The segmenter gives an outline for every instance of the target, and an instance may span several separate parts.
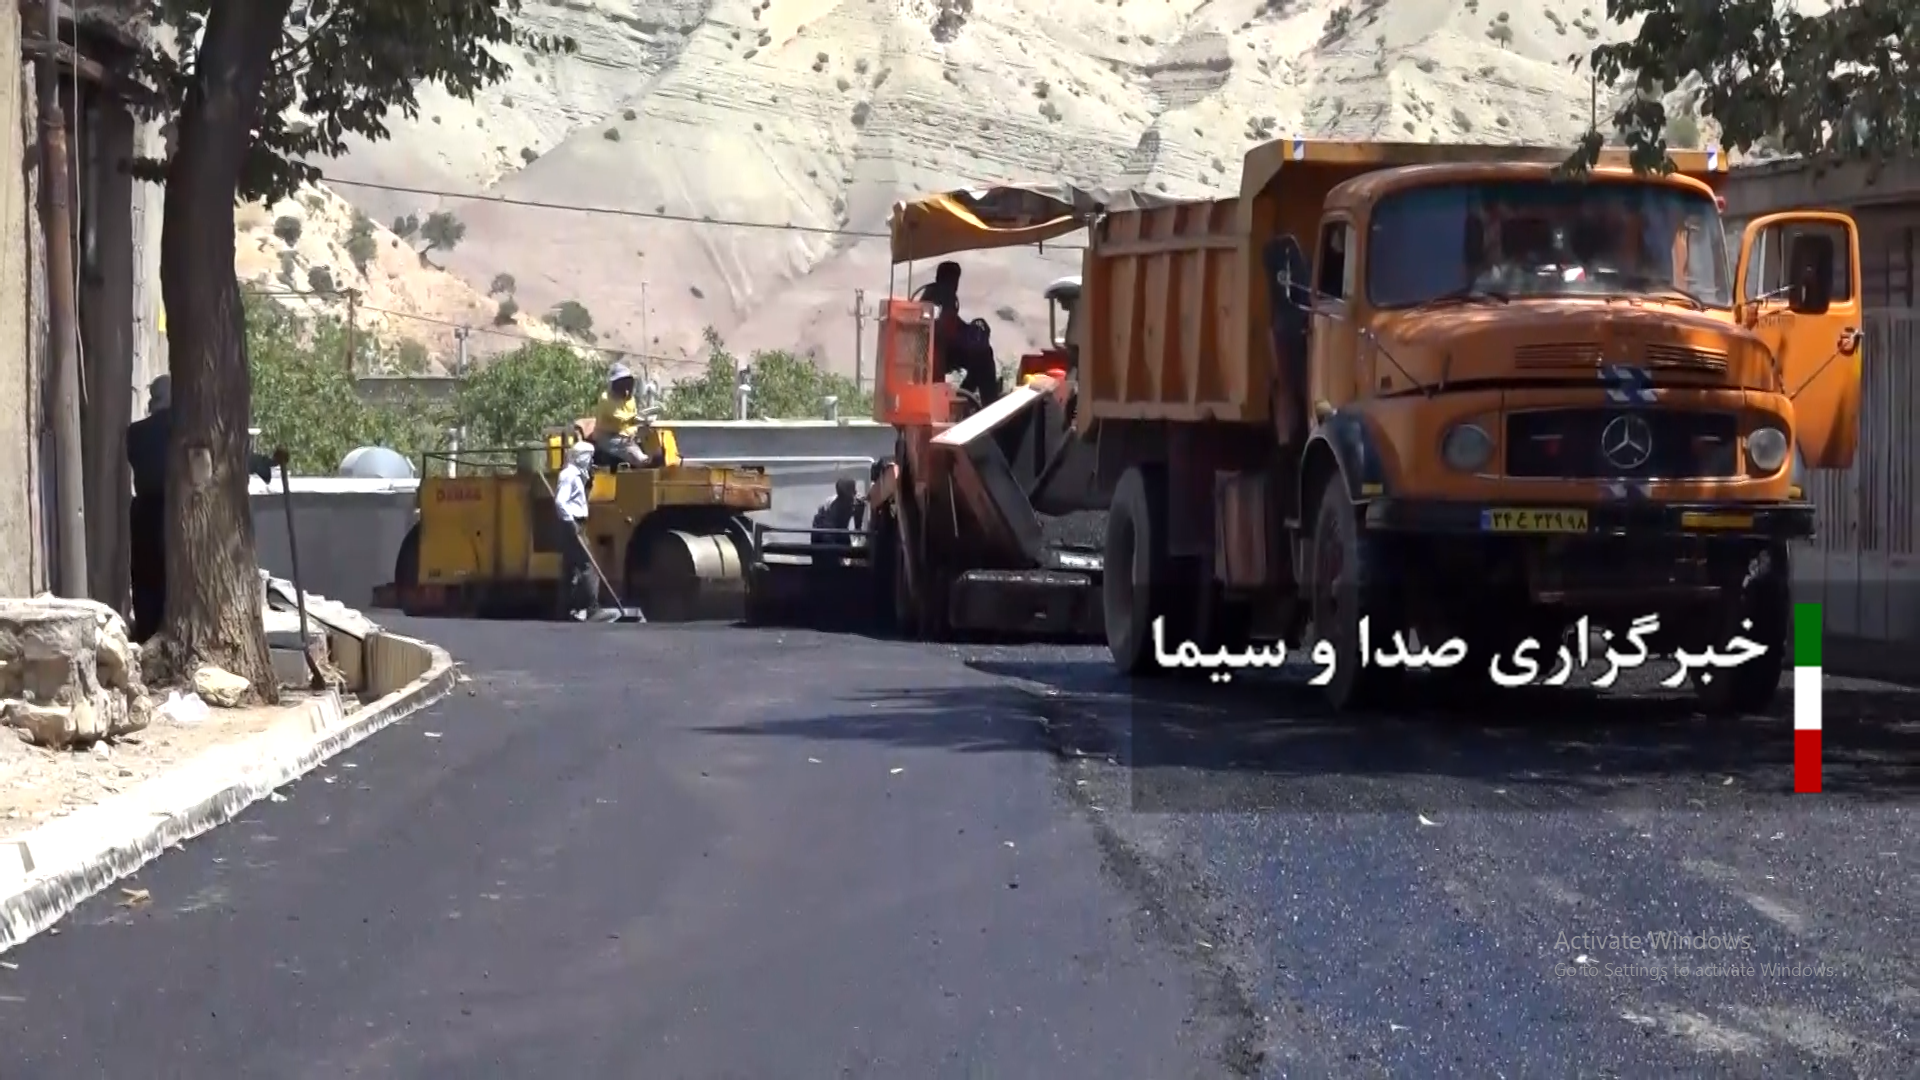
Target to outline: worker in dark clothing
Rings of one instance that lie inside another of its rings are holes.
[[[158,629],[165,603],[165,573],[164,540],[165,512],[164,481],[170,429],[166,415],[170,402],[170,379],[163,374],[151,384],[148,416],[128,426],[126,455],[134,478],[129,520],[131,597],[133,610],[132,640],[145,643]]]
[[[918,290],[918,300],[936,305],[934,336],[936,360],[941,377],[957,372],[964,374],[961,390],[973,395],[981,406],[990,404],[1001,395],[1001,387],[990,338],[991,329],[983,319],[965,320],[957,302],[962,269],[958,263],[950,260],[937,264],[934,281]]]
[[[855,481],[849,477],[836,480],[835,496],[821,506],[814,517],[812,542],[817,545],[829,545],[852,548],[852,539],[847,530],[861,530],[864,526],[866,502],[859,497]],[[844,565],[845,558],[816,556],[816,562],[823,562],[827,565]]]
[[[170,375],[161,375],[150,385],[148,415],[128,426],[126,455],[133,474],[133,493],[129,513],[130,573],[133,613],[132,640],[143,643],[157,633],[164,615],[166,592],[165,530],[167,469],[171,428]],[[250,455],[250,471],[270,484],[273,464],[270,457],[255,453]]]

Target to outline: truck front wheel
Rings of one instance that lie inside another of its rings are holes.
[[[1384,640],[1394,632],[1408,630],[1395,621],[1390,589],[1377,541],[1364,533],[1342,477],[1336,472],[1329,476],[1319,499],[1315,522],[1309,591],[1314,639],[1331,643],[1335,655],[1332,677],[1322,688],[1329,705],[1337,711],[1359,710],[1389,704],[1405,679],[1404,671],[1363,664],[1360,646],[1361,621],[1372,619],[1372,640]]]

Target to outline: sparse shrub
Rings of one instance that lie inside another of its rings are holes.
[[[1492,23],[1485,34],[1487,38],[1502,46],[1506,46],[1512,42],[1514,35],[1510,26],[1504,23]]]
[[[419,230],[419,223],[417,215],[409,214],[404,216],[395,218],[390,230],[396,235],[402,238],[410,238]]]
[[[353,218],[345,245],[345,250],[357,269],[363,273],[377,255],[377,245],[373,235],[374,224],[368,216],[362,212],[356,211]]]
[[[289,215],[283,215],[276,219],[273,226],[274,235],[280,239],[283,243],[290,247],[298,243],[303,231],[303,226],[300,220]]]
[[[689,285],[689,292],[692,297],[698,300],[703,300],[705,296],[704,292],[698,287],[693,285]]]
[[[504,326],[512,324],[519,311],[517,302],[512,297],[508,297],[499,303],[493,321],[496,326]]]
[[[519,152],[519,156],[524,163],[530,164],[537,160],[539,156],[537,152],[527,147],[522,147]]]
[[[439,250],[450,251],[464,238],[466,227],[451,211],[439,211],[429,215],[420,228],[420,234],[427,244],[425,251]]]
[[[335,290],[335,284],[329,268],[324,266],[316,266],[309,269],[307,279],[310,291],[322,294],[332,294]]]
[[[1039,114],[1050,122],[1057,122],[1062,119],[1063,114],[1053,101],[1043,101],[1039,109]]]
[[[637,120],[637,111],[631,108],[623,109],[622,115],[624,120],[631,122]]]
[[[851,81],[844,77],[838,77],[835,81],[836,89],[843,93],[851,89]]]
[[[869,103],[862,101],[855,105],[851,114],[851,123],[857,128],[864,128],[871,115],[871,107]]]
[[[517,283],[511,274],[503,272],[496,274],[490,283],[489,295],[503,295],[510,296],[515,292]]]
[[[586,308],[576,300],[568,300],[555,305],[545,317],[545,321],[556,329],[585,341],[591,342],[595,340],[592,317]]]
[[[1352,14],[1350,8],[1340,7],[1331,11],[1324,26],[1319,46],[1324,48],[1338,42],[1345,37],[1351,28]]]
[[[608,128],[603,133],[603,138],[608,141],[613,142],[619,142],[621,139],[620,131],[616,128]]]

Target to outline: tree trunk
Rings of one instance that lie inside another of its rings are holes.
[[[199,665],[211,663],[249,680],[262,701],[277,702],[277,686],[267,649],[248,491],[250,376],[245,346],[243,305],[235,275],[235,200],[271,62],[291,0],[216,0],[206,24],[192,87],[177,122],[178,141],[167,171],[160,276],[169,330],[172,428],[168,465],[166,545],[167,607],[164,631],[174,672],[186,676]]]

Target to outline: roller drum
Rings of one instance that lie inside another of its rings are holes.
[[[676,622],[703,620],[736,620],[744,616],[745,580],[739,549],[727,532],[691,532],[672,530],[657,535],[650,543],[640,595],[643,612],[649,621]]]

